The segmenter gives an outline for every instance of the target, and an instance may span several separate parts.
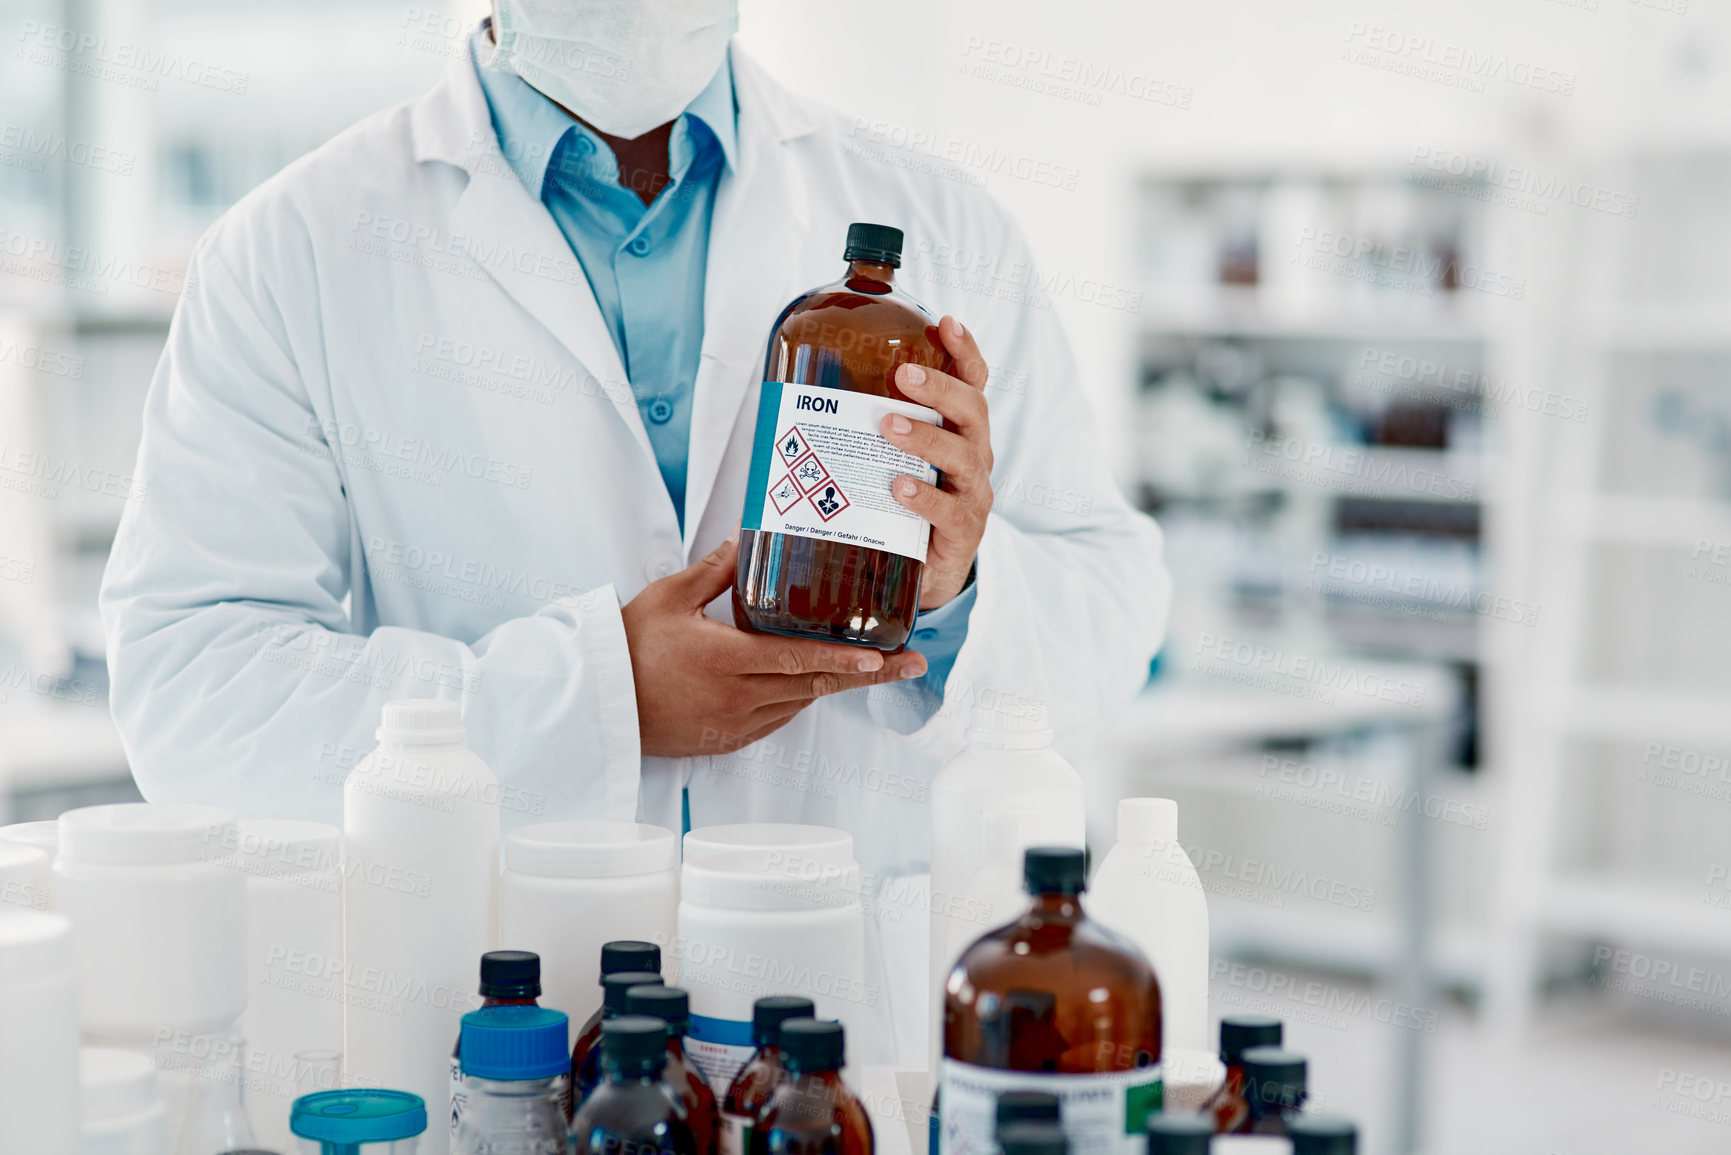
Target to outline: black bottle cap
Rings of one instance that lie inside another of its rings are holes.
[[[659,1018],[648,1016],[622,1015],[602,1024],[601,1063],[604,1070],[617,1073],[624,1077],[654,1076],[662,1070],[666,1061],[667,1023]]]
[[[996,1127],[1000,1130],[1009,1124],[1026,1121],[1057,1123],[1061,1120],[1058,1096],[1045,1092],[1012,1090],[1000,1094],[996,1104]]]
[[[1306,1096],[1307,1063],[1302,1055],[1277,1047],[1261,1046],[1246,1049],[1241,1056],[1245,1072],[1244,1098],[1252,1114],[1265,1115],[1300,1108]]]
[[[815,1017],[815,1006],[811,999],[795,996],[766,996],[756,1000],[753,1005],[752,1028],[752,1038],[754,1045],[759,1047],[771,1044],[778,1044],[780,1028],[789,1019]]]
[[[661,952],[659,946],[650,942],[634,940],[616,940],[604,944],[601,953],[599,981],[604,981],[607,975],[627,971],[660,973],[661,967]]]
[[[1212,1119],[1206,1115],[1160,1111],[1150,1115],[1146,1121],[1147,1143],[1147,1155],[1208,1155],[1209,1144],[1213,1133]]]
[[[670,1034],[683,1037],[689,1030],[689,996],[683,989],[651,984],[635,986],[628,989],[626,1000],[626,1014],[633,1016],[649,1016],[661,1018],[667,1023]]]
[[[539,956],[533,952],[514,950],[485,952],[481,957],[478,993],[483,997],[506,998],[539,997],[541,993]]]
[[[603,992],[603,1017],[620,1016],[628,1013],[628,992],[632,987],[661,985],[664,981],[658,973],[625,971],[606,975],[602,980]]]
[[[781,1027],[779,1039],[784,1065],[793,1074],[839,1070],[845,1063],[845,1036],[843,1026],[839,1022],[806,1017],[785,1020]]]
[[[1003,1155],[1067,1155],[1070,1150],[1069,1143],[1060,1126],[1049,1121],[1024,1120],[1006,1125],[997,1134],[998,1145]]]
[[[863,223],[854,223],[849,226],[844,253],[844,261],[862,260],[887,265],[893,268],[900,266],[904,236],[901,230],[891,226]]]
[[[1293,1155],[1357,1155],[1357,1129],[1352,1122],[1336,1117],[1299,1115],[1288,1123],[1288,1134],[1292,1143]]]
[[[1220,1029],[1220,1060],[1228,1066],[1239,1065],[1244,1051],[1251,1047],[1279,1047],[1284,1039],[1281,1020],[1270,1016],[1246,1014],[1222,1017]]]
[[[1085,891],[1085,858],[1082,850],[1069,847],[1030,847],[1025,851],[1024,868],[1025,889],[1030,895],[1051,894],[1073,895]]]

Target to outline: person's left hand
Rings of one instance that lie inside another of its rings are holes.
[[[891,482],[892,497],[901,505],[930,522],[932,527],[921,588],[920,611],[932,610],[947,603],[961,591],[972,568],[993,502],[991,479],[993,459],[985,388],[989,369],[974,340],[957,319],[947,315],[939,323],[939,338],[955,362],[958,377],[906,363],[896,370],[895,385],[912,401],[935,410],[945,419],[945,428],[892,413],[882,421],[881,434],[893,445],[929,463],[943,473],[941,489],[905,474]]]

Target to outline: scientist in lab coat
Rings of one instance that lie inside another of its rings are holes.
[[[1064,336],[1049,303],[1025,290],[1032,258],[1020,233],[981,189],[902,166],[843,116],[791,95],[730,42],[728,0],[502,0],[427,94],[364,120],[251,192],[201,239],[146,404],[138,473],[148,497],[127,509],[101,589],[115,715],[146,798],[223,804],[242,814],[340,822],[343,775],[367,750],[387,699],[436,696],[461,702],[469,743],[500,776],[506,827],[571,817],[656,823],[809,822],[846,828],[874,889],[927,868],[929,780],[975,716],[1050,722],[1061,739],[1126,702],[1142,684],[1163,630],[1169,588],[1157,529],[1114,489]],[[855,220],[900,226],[910,252],[897,280],[937,315],[958,376],[902,370],[897,383],[950,427],[883,428],[886,437],[944,471],[942,489],[898,479],[893,497],[933,524],[916,635],[903,655],[742,633],[733,626],[729,597],[767,335],[781,308],[798,293],[839,277],[845,229]],[[879,904],[867,976],[907,1007],[880,1006],[879,1026],[850,1059],[890,1061],[892,1010],[910,1062],[918,1060],[923,982],[884,983],[885,950],[921,976],[925,912]]]

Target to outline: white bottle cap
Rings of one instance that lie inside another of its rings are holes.
[[[847,868],[855,863],[853,836],[844,831],[828,827],[803,824],[755,823],[709,826],[688,831],[683,840],[684,863],[712,869],[745,873],[788,870],[799,864],[811,863],[821,867]]]
[[[0,986],[12,987],[63,976],[74,971],[76,964],[71,921],[62,915],[0,905]]]
[[[59,855],[65,859],[104,864],[141,865],[218,861],[233,850],[236,819],[231,812],[216,806],[173,803],[124,803],[81,808],[63,813],[59,819]]]
[[[1177,806],[1174,800],[1160,798],[1125,798],[1118,803],[1118,841],[1133,843],[1174,843],[1177,839]]]
[[[150,1056],[117,1049],[85,1047],[79,1051],[80,1112],[85,1126],[136,1115],[149,1111],[158,1101],[156,1073]]]
[[[676,864],[677,844],[673,831],[658,826],[624,822],[572,821],[532,825],[511,830],[505,837],[505,869],[524,875],[565,878],[605,878],[637,876],[673,870]]]
[[[376,731],[377,741],[403,744],[446,744],[463,742],[465,736],[460,707],[456,702],[434,699],[401,699],[388,702],[383,706],[381,727]]]
[[[58,843],[58,824],[56,820],[45,820],[0,826],[0,843],[8,843],[32,846],[46,850],[52,857],[56,851]]]

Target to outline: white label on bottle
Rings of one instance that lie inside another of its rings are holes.
[[[685,1039],[686,1057],[698,1068],[719,1099],[724,1098],[736,1075],[755,1053],[755,1046],[701,1040],[689,1034]]]
[[[1145,1126],[1147,1115],[1162,1106],[1161,1066],[1157,1064],[1129,1071],[1097,1074],[1059,1074],[988,1069],[947,1058],[942,1061],[939,1098],[941,1155],[996,1155],[995,1128],[997,1099],[1007,1091],[1042,1091],[1059,1098],[1061,1124],[1073,1152],[1104,1155],[1136,1155],[1146,1149]]]
[[[449,1123],[451,1136],[454,1142],[459,1126],[460,1118],[467,1101],[467,1093],[463,1086],[461,1069],[458,1057],[454,1054],[450,1061],[449,1089],[450,1097]]]
[[[883,418],[892,412],[935,425],[941,416],[930,408],[875,395],[837,389],[768,381],[763,383],[742,528],[870,547],[925,561],[930,524],[895,501],[890,482],[903,473],[936,485],[938,474],[932,466],[890,444],[879,432]]]
[[[721,1115],[721,1126],[719,1148],[719,1155],[745,1155],[748,1148],[753,1120],[747,1116],[724,1112]]]

